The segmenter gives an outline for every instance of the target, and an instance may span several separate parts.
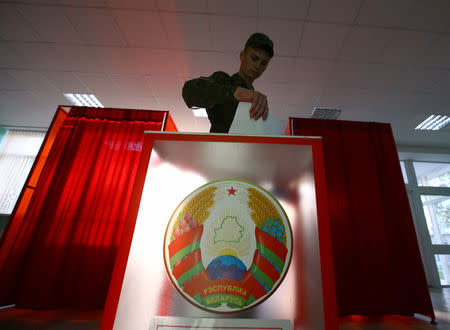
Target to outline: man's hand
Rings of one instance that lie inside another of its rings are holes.
[[[261,117],[266,121],[269,110],[268,108],[267,97],[263,94],[259,92],[239,87],[234,91],[234,96],[238,101],[245,102],[251,102],[252,105],[249,111],[251,119],[257,120]]]

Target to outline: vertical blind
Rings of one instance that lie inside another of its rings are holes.
[[[44,132],[16,131],[10,130],[6,135],[0,146],[0,214],[10,214],[13,210],[15,204],[24,184],[45,136]]]

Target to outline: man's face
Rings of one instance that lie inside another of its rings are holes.
[[[251,83],[260,76],[264,72],[268,65],[270,60],[270,56],[265,50],[261,49],[256,49],[251,47],[247,47],[240,55],[241,64],[240,69],[240,73],[244,79]]]

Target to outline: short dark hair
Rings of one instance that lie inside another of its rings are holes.
[[[270,56],[272,58],[274,54],[273,45],[273,41],[266,35],[262,33],[253,33],[249,38],[246,43],[245,45],[245,49],[248,47],[252,47],[252,48],[265,50]]]

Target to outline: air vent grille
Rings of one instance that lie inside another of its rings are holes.
[[[339,116],[341,112],[341,109],[334,108],[316,107],[315,107],[312,113],[312,118],[319,119],[338,119]]]

